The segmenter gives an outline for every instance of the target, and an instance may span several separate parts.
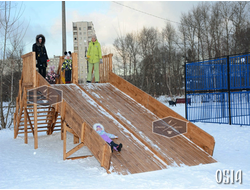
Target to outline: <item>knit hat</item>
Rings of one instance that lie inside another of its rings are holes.
[[[71,57],[71,51],[67,51],[69,52],[64,52],[65,58],[66,59],[68,58],[66,57]]]

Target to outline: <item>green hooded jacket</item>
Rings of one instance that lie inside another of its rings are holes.
[[[92,42],[92,39],[91,42],[90,41],[87,53],[87,56],[90,56],[89,60],[88,58],[89,63],[95,63],[100,62],[100,59],[102,59],[101,47],[99,42],[98,41],[97,39],[95,42]]]

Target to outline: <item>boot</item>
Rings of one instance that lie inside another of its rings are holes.
[[[117,148],[118,152],[120,152],[122,147],[122,146],[121,142],[116,148]]]

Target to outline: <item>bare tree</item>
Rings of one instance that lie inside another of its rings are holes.
[[[12,122],[8,120],[11,115],[11,107],[14,103],[14,87],[13,89],[14,84],[13,79],[14,81],[14,60],[13,58],[20,49],[20,42],[24,36],[25,32],[22,27],[23,23],[19,22],[23,12],[22,3],[19,8],[17,3],[9,2],[4,2],[0,11],[0,25],[1,41],[3,41],[1,49],[2,49],[1,55],[0,74],[0,114],[1,128],[11,127],[10,126]],[[3,101],[4,93],[3,89],[4,85],[7,85],[7,81],[2,79],[8,72],[8,67],[12,68],[11,69],[11,76],[10,80],[11,82],[10,87],[11,85],[10,100],[4,104],[7,105],[7,110],[3,105]]]

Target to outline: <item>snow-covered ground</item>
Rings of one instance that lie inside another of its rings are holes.
[[[131,188],[135,189],[140,188],[217,188],[239,188],[250,189],[250,126],[241,126],[198,123],[195,124],[213,136],[214,136],[216,144],[215,143],[214,158],[219,162],[212,164],[194,166],[172,167],[168,169],[138,174],[128,175],[107,174],[94,157],[76,160],[63,160],[63,142],[59,133],[55,133],[50,136],[43,134],[39,136],[39,148],[35,150],[33,147],[34,142],[32,136],[29,136],[28,144],[24,144],[24,138],[20,135],[15,139],[13,139],[13,130],[6,129],[0,131],[0,189],[18,189],[23,188],[42,189],[46,188],[53,189],[71,189],[98,188],[102,189],[119,188]],[[242,169],[243,175],[242,185],[237,182],[233,184],[217,184],[215,174],[218,169],[222,171],[226,169],[237,171]],[[184,104],[179,104],[170,108],[184,117]],[[86,155],[91,154],[85,146],[73,156]],[[73,136],[68,135],[67,149],[73,148]],[[168,106],[164,99],[160,97],[161,101]]]

